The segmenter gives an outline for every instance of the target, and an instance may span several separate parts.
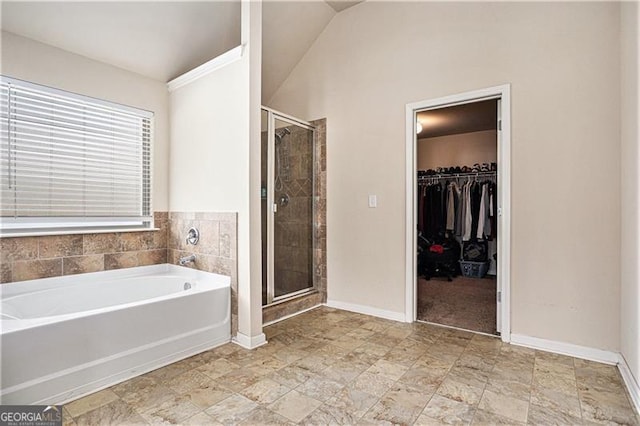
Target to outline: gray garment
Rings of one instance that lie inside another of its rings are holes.
[[[491,193],[489,199],[489,216],[492,217],[493,217],[494,207],[494,195],[495,194]]]
[[[455,183],[450,183],[447,188],[446,218],[446,231],[453,231],[455,227],[455,207],[456,201],[455,203],[456,192]]]
[[[455,231],[455,235],[461,237],[463,234],[463,208],[464,204],[463,199],[463,195],[464,186],[459,189],[456,183],[456,192],[458,200],[455,213],[455,223],[454,227]]]
[[[490,218],[491,217],[493,201],[490,192],[490,184],[486,184],[486,189],[487,197],[485,203],[486,208],[485,217],[484,235],[489,239],[492,234],[492,222]]]
[[[463,193],[464,203],[464,215],[463,219],[464,224],[463,241],[468,241],[471,239],[472,225],[472,220],[471,197],[471,183],[469,180],[465,185]]]
[[[467,184],[468,183],[464,182],[461,188],[460,205],[459,212],[460,210],[460,226],[458,232],[458,236],[463,237],[466,229],[465,222],[467,206],[466,201],[466,192]]]
[[[478,227],[476,235],[477,239],[482,239],[484,233],[486,222],[488,222],[488,191],[487,185],[483,184],[481,192],[481,197],[479,213],[478,222]]]

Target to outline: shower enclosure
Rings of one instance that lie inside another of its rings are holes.
[[[315,289],[314,280],[314,210],[315,170],[314,127],[310,124],[264,107],[262,113],[261,179],[262,183],[262,274],[263,290],[262,299],[263,305],[268,305],[310,292]]]

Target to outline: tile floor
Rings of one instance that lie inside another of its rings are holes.
[[[151,372],[67,404],[64,408],[66,425],[141,424],[227,425],[296,424],[324,425],[341,424],[439,424],[443,423],[482,424],[639,424],[624,389],[619,373],[615,367],[504,344],[495,338],[419,323],[405,324],[323,307],[267,327],[268,344],[252,351],[228,344]]]

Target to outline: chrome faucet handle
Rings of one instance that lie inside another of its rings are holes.
[[[199,232],[197,228],[193,227],[191,227],[188,232],[186,239],[186,243],[188,244],[195,245],[198,243],[199,239]]]

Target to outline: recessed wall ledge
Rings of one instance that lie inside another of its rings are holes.
[[[25,232],[5,234],[0,234],[0,238],[32,237],[37,236],[73,235],[84,234],[96,234],[120,232],[142,232],[157,231],[162,230],[159,228],[115,228],[111,229],[87,229],[69,230],[41,231]]]

